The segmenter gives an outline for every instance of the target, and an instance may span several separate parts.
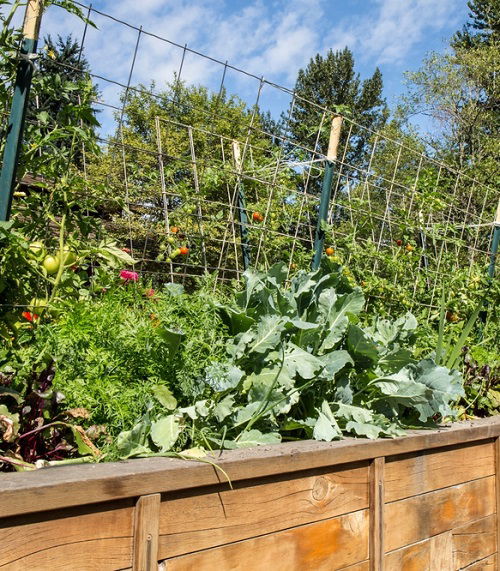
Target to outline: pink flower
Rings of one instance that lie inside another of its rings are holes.
[[[121,270],[119,275],[121,276],[119,277],[126,281],[131,281],[135,282],[138,281],[139,277],[137,272],[135,272],[127,270]]]

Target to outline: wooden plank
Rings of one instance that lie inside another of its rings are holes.
[[[384,542],[384,479],[385,459],[382,457],[373,459],[370,468],[370,567],[370,571],[381,571],[383,568]]]
[[[141,496],[136,503],[134,515],[133,565],[133,571],[157,571],[158,563],[158,545],[159,521],[161,494],[152,494],[147,496]]]
[[[424,540],[424,541],[401,548],[386,554],[384,560],[384,571],[427,571],[430,567],[430,540]]]
[[[336,570],[339,571],[369,571],[370,563],[371,562],[368,560],[358,563],[356,563],[347,567],[341,567],[343,568]]]
[[[447,531],[457,527],[493,514],[495,510],[495,478],[491,476],[455,486],[386,504],[385,509],[385,544],[388,552]]]
[[[3,519],[0,525],[0,569],[7,569],[13,571],[32,569],[39,571],[51,571],[58,569],[99,570],[105,571],[130,566],[132,559],[132,536],[133,506],[131,500],[114,504],[93,506],[93,510],[74,508],[57,512],[45,513],[39,516],[27,516]]]
[[[465,568],[461,571],[498,571],[497,562],[498,554],[494,554]]]
[[[224,480],[221,473],[208,464],[167,458],[149,458],[106,464],[65,466],[18,474],[5,474],[0,476],[1,499],[0,504],[0,517],[94,503],[211,485]],[[309,441],[295,442],[244,450],[228,451],[214,457],[214,461],[226,471],[233,482],[243,480],[330,466],[388,456],[482,440],[500,436],[500,416],[459,423],[436,430],[411,432],[405,437],[394,439],[367,440],[350,438],[330,443]]]
[[[453,549],[452,536],[451,532],[447,532],[431,537],[429,541],[430,545],[430,571],[454,571],[453,562]]]
[[[431,538],[396,550],[386,554],[384,562],[384,571],[454,571],[453,562],[452,537],[449,531]]]
[[[234,490],[218,488],[199,491],[197,495],[185,494],[169,495],[161,505],[160,520],[159,559],[164,559],[193,551],[193,546],[200,550],[334,517],[346,513],[368,508],[368,463],[359,463],[328,470],[312,470],[300,474],[234,483]]]
[[[322,571],[338,570],[368,558],[369,515],[367,509],[319,522],[235,543],[169,559],[165,562],[167,571],[208,571],[221,570],[242,571],[261,571],[271,569],[275,571],[307,570]]]
[[[497,535],[496,539],[497,543],[497,552],[500,551],[500,438],[496,438],[494,443],[495,453],[495,484],[496,518],[496,531]]]
[[[462,569],[497,552],[496,521],[496,515],[494,514],[478,521],[455,528],[452,532],[454,561],[454,569]]]
[[[421,452],[408,455],[387,458],[385,468],[385,501],[390,502],[477,479],[495,474],[495,457],[494,440],[482,442],[456,446],[442,450]]]

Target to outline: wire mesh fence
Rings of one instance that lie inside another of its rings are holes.
[[[99,136],[102,152],[98,157],[82,149],[84,174],[105,226],[132,254],[137,263],[134,269],[153,282],[179,281],[187,285],[206,272],[213,273],[221,283],[239,279],[247,265],[264,270],[279,261],[286,262],[289,274],[311,266],[316,232],[324,233],[326,250],[333,262],[345,263],[350,278],[364,288],[369,299],[437,308],[441,289],[461,284],[455,300],[458,304],[465,289],[473,290],[486,275],[499,192],[429,155],[428,149],[387,126],[376,133],[367,128],[362,118],[344,115],[336,158],[326,157],[332,119],[341,115],[337,109],[328,109],[268,80],[82,4],[99,29],[83,26],[80,46],[101,45],[117,34],[129,37],[130,65],[113,67],[112,53],[90,64],[99,95],[92,103],[103,126]],[[326,161],[332,162],[335,173],[326,221],[317,221]],[[170,83],[146,85],[145,70],[160,70]],[[283,109],[279,120],[273,120],[267,110]]]

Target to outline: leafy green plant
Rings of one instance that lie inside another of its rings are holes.
[[[187,407],[168,406],[169,415],[148,415],[131,430],[121,433],[116,442],[121,457],[158,453],[165,454],[188,447],[236,448],[306,437],[329,441],[348,433],[371,438],[402,435],[404,426],[422,425],[452,414],[450,403],[463,394],[460,373],[437,365],[432,358],[414,359],[412,351],[417,323],[411,313],[392,321],[375,316],[370,326],[361,328],[359,318],[364,305],[364,297],[360,288],[352,286],[341,266],[326,260],[317,272],[299,272],[286,288],[286,268],[284,264],[276,264],[267,274],[251,271],[245,272],[245,288],[235,295],[233,303],[220,306],[220,312],[231,334],[227,342],[227,358],[206,368],[205,384],[210,390],[208,397]]]
[[[480,355],[483,359],[483,364],[474,358],[474,353],[478,352],[466,346],[462,350],[461,358],[463,363],[465,396],[459,403],[459,413],[462,417],[469,418],[473,416],[488,416],[494,414],[498,414],[500,410],[500,356],[486,355]]]

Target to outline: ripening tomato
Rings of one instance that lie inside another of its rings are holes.
[[[397,246],[400,246],[398,247],[402,246],[403,242],[401,239],[398,239],[396,242]]]
[[[174,234],[178,233],[179,232],[179,228],[175,226],[173,226],[170,228],[170,232]]]
[[[414,248],[411,244],[407,244],[405,248],[407,252],[411,252],[415,249]]]
[[[188,255],[189,253],[189,248],[185,246],[179,248],[180,254],[183,255]]]
[[[253,212],[252,217],[253,221],[256,222],[262,222],[264,219],[263,215],[259,212]]]
[[[26,319],[31,322],[36,321],[39,317],[36,313],[32,313],[28,311],[24,311],[23,313],[22,311],[22,317]]]
[[[328,256],[332,256],[333,255],[335,251],[333,247],[327,247],[325,251]]]

